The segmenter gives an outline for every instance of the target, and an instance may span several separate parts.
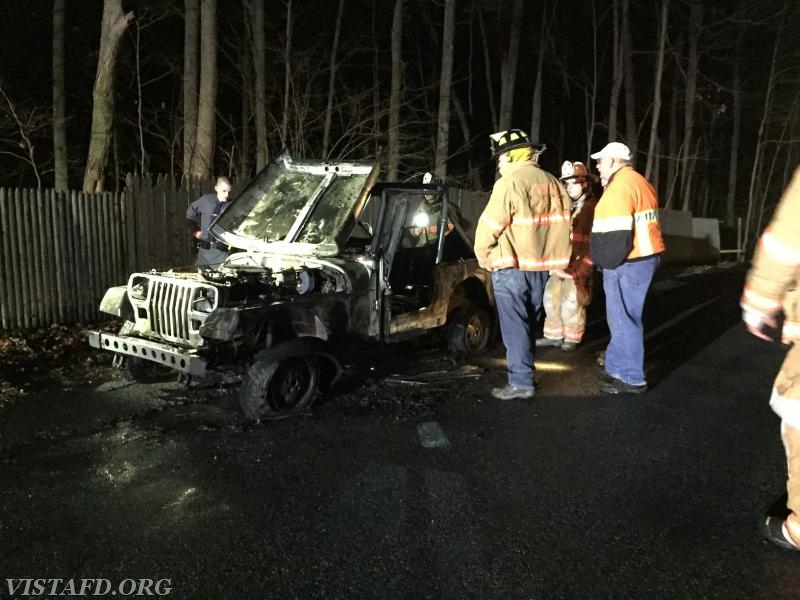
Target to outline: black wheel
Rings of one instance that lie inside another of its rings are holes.
[[[487,311],[481,308],[470,306],[453,311],[448,320],[448,348],[452,353],[472,356],[483,353],[489,345],[492,332],[492,320]]]
[[[265,350],[256,355],[253,363],[245,373],[240,390],[240,404],[245,414],[253,420],[271,419],[279,419],[301,414],[313,403],[320,391],[320,366],[318,357],[312,354],[306,354],[294,347],[283,347],[279,347]]]
[[[178,372],[169,366],[132,356],[125,356],[122,368],[122,375],[124,380],[131,383],[151,383],[165,381],[175,377]]]

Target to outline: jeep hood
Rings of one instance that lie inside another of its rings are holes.
[[[294,160],[285,151],[256,176],[210,227],[211,233],[228,245],[245,250],[323,256],[336,256],[351,232],[365,204],[369,191],[378,175],[377,163],[334,163],[318,161]]]

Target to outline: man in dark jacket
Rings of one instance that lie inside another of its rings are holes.
[[[226,177],[222,176],[217,179],[214,189],[215,193],[205,194],[190,204],[186,214],[190,233],[197,241],[198,253],[195,265],[202,268],[211,268],[216,269],[228,258],[228,248],[216,240],[209,231],[210,224],[227,208],[231,187],[230,180]]]

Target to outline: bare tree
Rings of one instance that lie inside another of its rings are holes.
[[[339,0],[331,52],[329,70],[329,82],[327,100],[323,130],[322,157],[327,159],[330,140],[330,131],[332,122],[333,104],[335,93],[335,86],[338,61],[338,46],[344,8],[345,0]]]
[[[9,130],[5,132],[0,131],[0,155],[6,155],[22,161],[31,167],[37,182],[37,187],[42,188],[40,171],[35,158],[35,148],[34,137],[37,132],[45,128],[48,123],[44,111],[36,107],[30,108],[21,108],[8,96],[4,88],[0,84],[0,93],[3,103],[0,107],[0,124],[4,121],[3,117],[7,114],[10,118]]]
[[[388,143],[388,157],[387,176],[389,180],[396,180],[399,164],[400,116],[402,69],[402,34],[403,0],[395,0],[391,34],[391,86],[389,108]]]
[[[778,59],[779,50],[784,24],[782,20],[774,39],[773,51],[761,118],[759,126],[755,151],[751,170],[748,195],[748,204],[744,226],[743,241],[742,245],[745,250],[749,248],[754,211],[757,200],[757,182],[760,177],[763,168],[762,157],[764,150],[764,141],[769,117],[772,106],[773,97],[777,81]],[[753,239],[757,238],[758,231],[753,229]]]
[[[621,10],[620,5],[620,0],[613,0],[612,9],[612,38],[611,42],[612,46],[612,82],[610,92],[608,126],[608,141],[616,141],[618,137],[618,126],[619,98],[623,82],[624,74],[624,63],[623,59]]]
[[[197,140],[192,161],[191,174],[197,177],[204,177],[211,174],[215,136],[216,114],[216,103],[218,76],[217,67],[217,29],[216,0],[201,0],[200,9],[200,29],[202,42],[200,57],[200,76],[197,130]]]
[[[688,46],[688,59],[684,100],[684,134],[682,146],[683,150],[681,157],[681,180],[682,210],[687,211],[691,208],[691,177],[694,166],[692,148],[694,144],[695,112],[699,58],[698,46],[702,26],[703,8],[700,0],[695,0],[690,3]]]
[[[287,9],[285,31],[286,37],[284,51],[285,76],[284,81],[284,96],[283,111],[281,131],[281,138],[284,146],[288,146],[288,133],[290,106],[290,88],[292,77],[292,21],[293,17],[292,8],[292,0],[287,0]]]
[[[371,132],[375,145],[374,150],[377,156],[382,146],[380,132],[380,117],[382,110],[381,90],[379,77],[380,67],[380,54],[377,41],[379,36],[378,35],[377,17],[378,9],[376,3],[372,3],[371,20],[371,32],[373,44],[372,61],[372,118],[373,128]],[[391,39],[392,47],[392,51],[394,54],[394,28],[393,26]],[[392,145],[391,139],[388,141],[389,149],[390,156]]]
[[[241,143],[239,155],[239,168],[238,179],[241,181],[249,178],[250,170],[251,117],[254,92],[254,72],[255,68],[253,57],[253,33],[250,26],[251,18],[251,11],[248,6],[247,0],[243,0],[243,19],[242,28],[249,42],[237,45],[241,62]]]
[[[670,107],[669,118],[668,148],[669,156],[674,157],[679,157],[682,151],[678,137],[678,125],[679,87],[673,82],[671,96],[668,106]],[[664,204],[664,208],[669,208],[672,204],[672,199],[675,189],[677,180],[679,176],[678,161],[676,158],[671,158],[668,163],[666,182],[667,189],[666,200]]]
[[[542,3],[541,14],[541,21],[539,37],[539,47],[535,77],[535,84],[534,88],[532,110],[530,134],[532,140],[539,141],[541,137],[542,97],[544,58],[547,46],[549,26],[548,27],[549,20],[547,14],[548,3],[546,1]]]
[[[53,11],[53,45],[52,50],[53,72],[53,133],[55,190],[67,190],[68,184],[65,103],[64,52],[64,21],[65,15],[64,0],[54,0]]]
[[[523,10],[523,0],[514,0],[510,26],[510,36],[508,53],[502,67],[502,80],[499,125],[499,130],[507,130],[511,125],[513,102],[516,85],[516,78],[518,63]]]
[[[199,13],[199,0],[184,0],[185,8],[183,78],[183,172],[186,176],[191,173],[193,157],[197,140],[198,83],[198,63],[200,18]]]
[[[140,160],[140,171],[142,174],[149,172],[147,155],[145,150],[143,118],[143,101],[141,71],[141,31],[139,19],[135,25],[135,68],[137,96],[137,128],[139,140]]]
[[[93,102],[91,135],[83,184],[83,189],[88,192],[103,191],[105,187],[105,177],[111,142],[111,133],[114,116],[114,95],[113,91],[114,77],[120,44],[124,32],[135,16],[133,10],[127,13],[123,11],[121,0],[106,0],[104,4],[98,62],[93,92]]]
[[[634,158],[637,154],[638,142],[638,131],[635,108],[635,87],[633,58],[634,52],[631,32],[630,9],[630,0],[623,0],[622,9],[622,42],[623,54],[625,102],[626,134],[626,140]]]
[[[266,165],[268,161],[267,132],[266,81],[266,53],[264,0],[252,0],[252,8],[253,20],[252,24],[253,60],[255,75],[255,98],[256,144],[256,170],[261,171]]]
[[[451,91],[453,72],[453,59],[455,28],[455,8],[456,0],[445,0],[441,68],[439,87],[439,96],[438,119],[435,164],[434,170],[437,177],[444,179],[447,173],[447,163],[449,142]]]
[[[726,199],[725,222],[727,226],[733,227],[736,221],[735,204],[739,172],[738,165],[740,136],[741,138],[742,112],[741,76],[739,61],[733,61],[733,70],[731,92],[733,101],[732,112],[732,125],[727,195]],[[746,25],[742,23],[738,27],[736,46],[736,51],[741,48]],[[743,0],[740,5],[740,11],[744,4]]]
[[[653,171],[658,138],[658,129],[661,112],[662,102],[661,92],[665,53],[665,48],[667,32],[669,4],[669,0],[662,0],[661,7],[657,58],[656,63],[653,99],[650,132],[645,175],[648,180],[652,181]]]
[[[479,6],[477,10],[482,43],[486,82],[487,95],[492,123],[493,132],[499,130],[499,123],[494,98],[494,87],[492,81],[492,72],[491,63],[489,55],[489,46],[483,14]]]
[[[590,81],[586,84],[584,96],[584,110],[586,117],[586,137],[587,141],[586,164],[589,165],[589,157],[592,151],[594,144],[594,138],[596,119],[596,101],[598,93],[599,83],[598,46],[598,21],[596,0],[592,0],[591,4],[592,10],[592,71]]]

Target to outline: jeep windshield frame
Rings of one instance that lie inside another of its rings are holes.
[[[377,165],[370,163],[335,163],[293,160],[285,151],[275,159],[250,182],[210,227],[211,233],[229,246],[251,251],[275,251],[324,256],[336,255],[355,224],[368,196],[369,187],[374,183],[378,173]]]

